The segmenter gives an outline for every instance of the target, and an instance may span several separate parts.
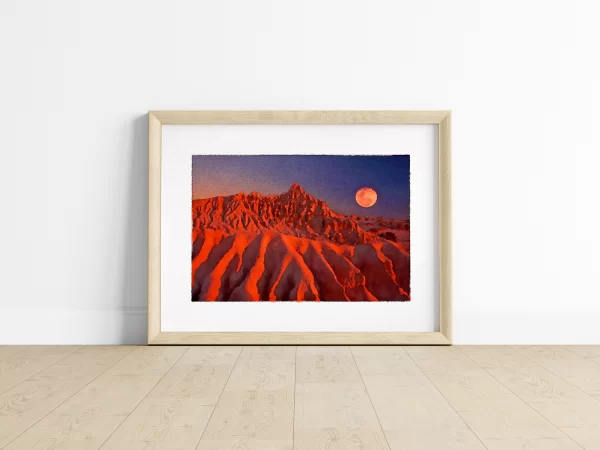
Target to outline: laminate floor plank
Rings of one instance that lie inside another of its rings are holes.
[[[101,448],[105,450],[140,449],[168,450],[183,449],[195,449],[241,351],[241,347],[192,347],[185,354],[171,369],[119,427]]]
[[[72,354],[0,395],[0,449],[5,446],[102,373],[119,360],[132,351],[135,347],[115,346],[88,346]]]
[[[467,346],[451,347],[331,346],[297,347],[283,346],[222,347],[28,346],[0,346],[0,413],[0,449],[141,450],[344,450],[348,449],[381,450],[471,449],[476,450],[600,450],[600,346]]]
[[[295,378],[295,347],[255,346],[243,348],[197,446],[198,450],[225,450],[229,449],[260,450],[293,450],[293,440],[294,388]]]
[[[31,346],[21,351],[17,352],[8,356],[0,361],[0,394],[12,388],[32,376],[40,372],[73,353],[84,347],[82,346]]]
[[[600,401],[600,365],[599,365],[560,346],[511,346],[512,349],[556,375],[594,397]]]
[[[575,442],[486,371],[454,347],[404,347],[406,351],[482,442],[488,450],[569,450],[582,449]]]
[[[0,345],[0,360],[1,360],[12,355],[20,352],[28,348],[28,346],[20,345]]]
[[[415,363],[402,347],[350,347],[380,422],[391,450],[442,450],[446,449],[485,450],[484,446],[467,425]]]
[[[562,346],[566,349],[580,356],[598,364],[600,364],[600,345],[571,345],[569,346]]]
[[[294,425],[295,450],[315,450],[320,449],[337,450],[359,448],[373,450],[390,449],[351,351],[349,347],[298,347],[296,365],[295,417]]]
[[[44,449],[94,450],[98,449],[146,396],[183,354],[187,351],[188,347],[138,347],[123,358],[98,377],[43,418],[7,446],[7,450]]]
[[[508,347],[498,346],[462,346],[458,348],[466,355],[558,428],[585,449],[596,450],[600,448],[600,402],[565,380]]]

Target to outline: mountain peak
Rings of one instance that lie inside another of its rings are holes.
[[[353,245],[371,242],[379,242],[383,239],[378,231],[390,228],[398,229],[395,224],[387,226],[371,224],[369,231],[355,218],[336,213],[323,201],[306,192],[297,182],[290,186],[288,191],[282,194],[266,196],[256,193],[246,195],[242,193],[230,196],[194,200],[192,204],[193,214],[193,226],[199,230],[210,229],[218,230],[229,234],[244,230],[245,232],[258,233],[276,231],[285,235],[328,241],[336,244]]]
[[[295,183],[291,185],[288,191],[289,192],[305,192],[303,188],[297,183]]]

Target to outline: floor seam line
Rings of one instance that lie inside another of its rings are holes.
[[[560,345],[560,347],[564,348],[570,352],[582,358],[595,364],[600,365],[600,359],[597,361],[595,361],[595,359],[582,356],[583,355],[580,355],[574,351],[569,349],[570,346],[571,348],[571,345]],[[588,345],[591,346],[593,345]]]
[[[597,398],[591,395],[581,388],[575,385],[561,376],[557,374],[551,370],[546,368],[537,362],[528,357],[524,355],[518,351],[512,348],[512,346],[507,346],[510,350],[516,353],[516,354],[525,358],[542,369],[557,377],[573,387],[588,397],[599,402],[600,402],[600,399]],[[577,356],[581,358],[585,361],[585,359],[578,355]]]
[[[388,450],[392,449],[391,448],[388,439],[376,409],[371,398],[370,394],[359,367],[356,361],[356,359],[351,346],[348,346],[350,352],[354,363],[356,368],[358,372],[362,383],[372,408],[374,412],[381,430],[385,440]]]
[[[436,390],[448,405],[457,415],[462,421],[465,425],[477,439],[486,450],[489,450],[478,434],[477,434],[465,419],[454,407],[450,402],[438,388],[425,372],[416,362],[410,353],[402,345],[402,349],[413,362],[418,369],[420,371]]]
[[[490,376],[504,387],[516,397],[529,407],[533,411],[545,420],[576,445],[582,449],[585,450],[583,446],[577,442],[570,436],[566,434],[563,430],[534,408],[528,402],[523,399],[511,389],[499,380],[492,374],[486,369],[479,365],[479,364],[458,348],[456,348],[459,352]],[[509,346],[503,346],[508,347]]]
[[[222,395],[225,390],[230,379],[238,363],[242,352],[245,346],[241,346],[237,357],[233,365],[230,373],[222,389],[211,413],[208,419],[200,437],[197,444],[196,443],[195,449],[197,450],[203,439],[205,432],[208,427],[216,409],[219,404]]]
[[[97,449],[100,450],[108,441],[114,434],[125,422],[131,415],[147,397],[155,388],[165,377],[175,366],[190,349],[189,346],[186,351],[182,353],[178,359],[174,363],[165,373],[155,384],[132,409],[122,422],[118,425],[102,443]]]
[[[19,383],[12,386],[8,388],[1,392],[0,391],[0,395],[1,395],[16,387],[34,377],[38,375],[42,372],[57,364],[72,355],[78,352],[87,346],[85,344],[78,349],[68,354],[62,358],[43,368],[34,374],[31,375],[25,379],[21,380]],[[20,353],[22,352],[16,352],[18,353],[16,354]]]
[[[91,380],[85,385],[70,396],[46,414],[17,436],[9,442],[2,448],[4,448],[9,445],[36,425],[45,418],[51,414],[57,409],[76,395],[105,373],[111,368],[135,350],[136,346],[129,352],[124,355]],[[73,354],[77,352],[71,353]]]
[[[20,353],[32,347],[33,346],[24,346],[24,348],[12,354],[6,356],[2,358],[0,358],[0,361],[4,360]]]
[[[297,374],[297,356],[298,346],[295,346],[294,372],[294,393],[293,397],[294,405],[293,422],[292,433],[292,449],[296,449],[295,436],[295,432],[296,410],[296,396]]]

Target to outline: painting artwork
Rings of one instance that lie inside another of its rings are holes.
[[[326,155],[194,155],[192,161],[191,300],[195,302],[211,301],[327,301],[332,302],[363,301],[410,301],[410,155],[376,156],[358,155],[348,156]]]

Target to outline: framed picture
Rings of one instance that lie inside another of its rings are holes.
[[[451,344],[451,274],[450,111],[154,111],[149,113],[149,235],[148,344],[378,344]]]

